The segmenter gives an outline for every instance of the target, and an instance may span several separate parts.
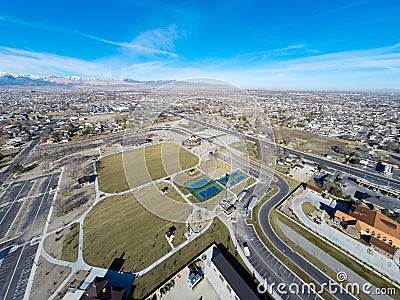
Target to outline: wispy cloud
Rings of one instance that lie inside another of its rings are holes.
[[[0,15],[0,21],[8,22],[49,31],[57,32],[79,37],[103,43],[120,47],[132,51],[136,54],[145,55],[151,54],[177,57],[177,54],[173,52],[174,48],[174,42],[178,37],[178,33],[175,26],[171,26],[166,29],[158,28],[140,33],[132,42],[125,42],[115,41],[96,36],[72,29],[64,27],[47,24],[36,22],[32,22],[10,16]]]
[[[90,62],[74,58],[55,55],[55,54],[37,52],[0,46],[0,69],[3,71],[18,73],[34,74],[42,76],[51,75],[75,75],[84,74],[87,76],[97,76],[101,74],[105,77],[111,76],[111,72],[102,65],[94,62]]]
[[[87,61],[58,55],[4,47],[0,47],[0,70],[18,73],[28,73],[36,75],[58,75],[62,76],[77,75],[86,77],[107,78],[131,78],[140,80],[163,79],[181,79],[195,77],[212,77],[230,81],[240,86],[247,87],[294,88],[336,89],[341,88],[353,89],[362,88],[368,89],[373,87],[398,88],[398,83],[400,79],[400,43],[389,46],[364,50],[357,50],[325,54],[315,54],[307,57],[281,60],[269,60],[254,62],[250,57],[248,64],[242,57],[236,60],[231,58],[227,64],[225,60],[206,60],[196,63],[178,59],[172,61],[166,57],[147,62],[143,62],[133,59],[128,60],[124,57],[115,56],[95,61]],[[292,47],[300,50],[302,46]],[[169,47],[167,43],[164,47]]]
[[[362,70],[374,68],[387,69],[400,69],[400,43],[386,47],[383,47],[365,50],[356,50],[348,51],[326,54],[316,55],[308,57],[293,59],[267,65],[262,68],[258,68],[257,72],[290,72],[309,71],[313,72],[320,71],[326,72],[342,70]]]
[[[244,53],[236,55],[234,59],[254,60],[258,60],[258,61],[262,60],[277,59],[291,57],[302,54],[315,54],[320,52],[316,49],[310,49],[304,44],[295,44],[297,45],[292,45],[285,47],[261,51]]]
[[[291,27],[295,25],[318,18],[326,16],[340,11],[366,4],[375,0],[357,0],[359,1],[354,1],[342,6],[335,7],[335,8],[317,13],[304,18],[300,18],[293,22],[276,27],[269,30],[269,32],[272,32],[280,30],[286,28]]]
[[[143,63],[137,63],[127,60],[118,56],[106,58],[94,61],[88,61],[70,57],[57,55],[49,53],[32,51],[0,46],[0,71],[25,74],[29,74],[41,76],[47,76],[51,75],[64,76],[78,75],[78,76],[102,79],[125,78],[131,78],[141,80],[149,80],[154,79],[155,74],[160,74],[155,78],[162,79],[160,76],[168,76],[168,78],[174,78],[166,71],[165,64],[161,61],[151,61]]]
[[[157,53],[169,55],[174,57],[178,57],[175,53],[175,46],[174,42],[178,39],[178,32],[176,26],[172,25],[166,29],[160,28],[155,29],[148,31],[143,32],[139,35],[130,43],[123,43],[122,46],[127,47],[137,47],[142,50],[149,49],[157,49]]]

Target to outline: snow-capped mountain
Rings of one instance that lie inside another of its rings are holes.
[[[57,86],[64,87],[85,86],[112,87],[110,86],[118,87],[118,86],[122,87],[137,86],[150,85],[152,86],[157,85],[157,86],[169,83],[175,80],[142,81],[138,81],[133,79],[112,79],[108,80],[92,78],[85,78],[78,76],[73,76],[65,77],[55,76],[41,77],[33,75],[25,74],[20,74],[5,72],[0,72],[0,86]]]
[[[0,86],[15,86],[13,85],[20,86],[40,86],[53,85],[42,78],[38,76],[26,74],[20,74],[4,72],[0,72]]]

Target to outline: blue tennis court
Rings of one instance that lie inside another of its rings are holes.
[[[208,199],[212,197],[220,192],[220,188],[219,190],[215,185],[213,185],[209,187],[208,188],[203,190],[199,192],[199,195],[204,199]]]
[[[242,181],[246,179],[247,177],[246,175],[239,171],[235,171],[229,174],[229,185],[232,186],[233,186]],[[226,175],[218,179],[218,182],[225,186],[227,182],[227,178]]]
[[[206,177],[203,177],[196,181],[190,184],[190,187],[194,189],[197,189],[206,185],[211,181],[211,179],[205,176]]]
[[[206,201],[216,195],[223,189],[216,181],[205,175],[204,176],[188,184],[187,188],[196,199],[200,202]]]

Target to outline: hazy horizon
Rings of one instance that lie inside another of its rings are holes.
[[[277,3],[273,1],[225,1],[221,3],[206,3],[170,1],[114,1],[106,0],[82,3],[78,1],[60,2],[41,1],[33,3],[18,0],[2,4],[0,11],[0,29],[8,34],[0,35],[0,70],[5,72],[31,74],[39,76],[77,76],[102,79],[167,80],[177,80],[196,77],[216,78],[227,81],[244,88],[275,89],[282,90],[397,91],[400,80],[400,40],[397,28],[400,2],[388,0],[363,0],[355,1],[339,0],[327,2],[315,1]]]

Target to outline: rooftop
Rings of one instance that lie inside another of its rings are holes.
[[[240,299],[253,300],[251,299],[258,300],[259,298],[255,293],[246,283],[233,267],[224,256],[220,251],[216,256],[212,258],[212,261],[218,269],[230,286],[235,292]]]

